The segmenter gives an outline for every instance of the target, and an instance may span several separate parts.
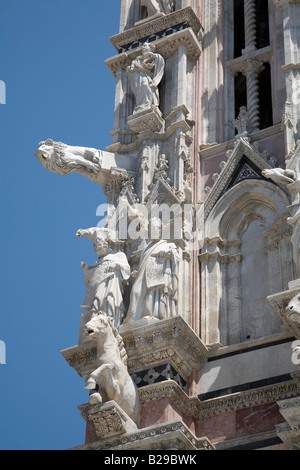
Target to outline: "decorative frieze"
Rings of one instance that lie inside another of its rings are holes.
[[[115,450],[113,451],[130,450],[190,450],[198,451],[205,450],[216,450],[211,442],[206,437],[198,439],[182,421],[171,421],[171,422],[150,427],[134,432],[129,433],[123,436],[117,436],[112,439],[110,438],[88,444],[72,449],[73,450]]]
[[[133,329],[121,327],[120,332],[124,341],[128,356],[128,367],[131,372],[142,370],[149,366],[153,367],[170,361],[173,366],[182,376],[186,380],[191,374],[193,370],[201,370],[207,361],[208,350],[199,338],[184,320],[182,317],[178,316],[167,320],[163,320],[149,323],[148,325],[142,322]]]
[[[183,387],[194,370],[201,370],[207,361],[208,351],[206,347],[182,317],[178,316],[170,319],[158,321],[153,321],[149,323],[142,321],[133,327],[121,326],[120,333],[123,339],[128,357],[128,369],[130,374],[139,374],[143,371],[148,371],[162,365],[170,364],[173,369],[173,379],[176,375],[175,370],[179,375]],[[62,351],[64,357],[71,367],[75,369],[81,377],[85,377],[91,374],[95,369],[96,355],[97,351],[93,343],[88,343],[83,345],[73,347]],[[161,373],[161,377],[164,381],[166,377],[164,377]]]
[[[110,38],[110,40],[118,52],[122,53],[140,45],[138,43],[151,42],[161,37],[169,36],[175,30],[181,27],[181,29],[191,28],[195,35],[197,36],[202,28],[201,23],[191,7],[187,7],[176,11],[170,14],[153,20],[135,27]]]
[[[229,412],[275,402],[281,400],[297,396],[299,392],[297,380],[293,380],[272,385],[226,395],[221,397],[200,401],[198,397],[190,397],[182,390],[180,386],[173,381],[162,382],[158,384],[152,384],[139,389],[141,404],[143,404],[168,398],[184,416],[193,418],[196,420],[227,413]]]

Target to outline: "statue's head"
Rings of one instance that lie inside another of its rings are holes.
[[[145,54],[150,52],[154,53],[156,49],[155,45],[147,42],[143,44],[142,49],[142,53]]]
[[[110,249],[110,241],[108,237],[106,237],[96,234],[96,235],[94,239],[94,249],[95,253],[102,257],[105,256]]]

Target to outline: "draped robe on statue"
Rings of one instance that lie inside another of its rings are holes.
[[[130,303],[126,320],[126,323],[139,320],[145,317],[155,318],[160,320],[170,318],[177,314],[177,277],[179,256],[176,245],[163,240],[152,243],[146,248],[142,254],[138,274],[132,288],[130,299]]]
[[[149,53],[145,52],[143,55],[136,58],[128,69],[128,74],[130,78],[130,83],[132,91],[135,97],[136,103],[134,113],[154,107],[159,107],[159,95],[158,86],[163,76],[164,72],[165,62],[162,56],[153,52]],[[151,59],[149,63],[149,55]]]
[[[85,284],[87,289],[84,301],[84,309],[81,320],[80,337],[83,333],[84,326],[93,316],[103,312],[108,316],[112,318],[115,326],[119,327],[122,321],[125,312],[123,300],[123,282],[129,280],[130,274],[130,268],[125,254],[121,252],[112,252],[102,258],[100,258],[96,264],[89,266],[84,270],[85,276]]]

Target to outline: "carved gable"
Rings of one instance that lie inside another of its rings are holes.
[[[269,155],[267,151],[259,152],[257,144],[251,144],[247,139],[239,138],[236,142],[234,149],[231,151],[227,152],[228,161],[223,166],[221,173],[216,176],[215,183],[213,187],[210,191],[205,202],[205,218],[207,218],[212,209],[220,198],[231,188],[235,185],[246,179],[255,178],[264,179],[261,173],[265,169],[269,169],[274,167],[275,161],[273,158],[269,159]]]

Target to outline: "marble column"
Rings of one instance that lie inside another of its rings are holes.
[[[256,4],[255,0],[244,0],[245,23],[245,49],[243,50],[243,54],[256,49],[256,36],[257,32],[256,23]]]

